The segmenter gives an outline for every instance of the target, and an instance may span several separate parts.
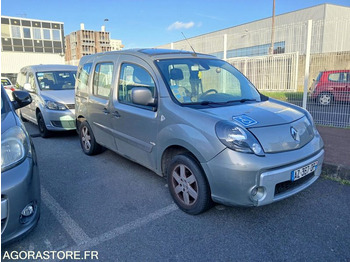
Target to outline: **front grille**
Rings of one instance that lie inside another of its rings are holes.
[[[75,128],[75,121],[73,120],[69,120],[71,121],[51,121],[51,123],[54,127],[65,128]]]
[[[66,104],[67,108],[70,109],[75,109],[75,104]]]
[[[314,172],[313,172],[295,181],[287,181],[276,184],[275,189],[275,196],[288,191],[292,189],[296,188],[310,180],[313,176],[314,178]]]

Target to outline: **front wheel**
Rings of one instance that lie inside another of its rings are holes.
[[[190,214],[195,215],[199,214],[209,209],[212,204],[211,195],[209,186],[204,174],[198,163],[189,155],[177,155],[172,160],[169,166],[167,173],[168,186],[172,197],[174,201],[179,207],[183,211]]]
[[[37,119],[38,127],[41,137],[46,138],[48,138],[50,136],[50,132],[46,127],[44,119],[41,112],[38,112],[37,115]]]
[[[96,142],[94,135],[90,126],[86,121],[85,121],[81,123],[79,130],[79,134],[80,142],[83,152],[88,155],[94,155],[99,153],[102,151],[103,147]]]

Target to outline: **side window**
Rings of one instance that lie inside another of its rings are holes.
[[[101,63],[96,65],[94,74],[93,83],[93,94],[99,96],[106,98],[109,96],[111,88],[112,83],[113,69],[113,63]]]
[[[329,80],[333,82],[337,82],[340,81],[340,73],[332,73],[334,74],[330,74],[328,78]]]
[[[28,82],[30,85],[32,90],[35,91],[36,89],[35,81],[34,79],[34,75],[31,73],[29,73],[28,78]]]
[[[155,96],[156,89],[155,84],[150,74],[143,68],[139,66],[132,64],[122,64],[119,81],[118,88],[118,98],[119,102],[123,103],[132,104],[131,95],[131,90],[136,87],[140,87],[147,88],[151,91],[153,99]]]
[[[24,72],[20,72],[17,77],[16,84],[16,88],[22,90],[24,85],[26,81],[26,73]]]
[[[86,63],[88,64],[84,64],[82,68],[81,66],[78,71],[77,84],[77,91],[83,92],[87,92],[88,86],[88,82],[90,71],[91,71],[92,63]]]

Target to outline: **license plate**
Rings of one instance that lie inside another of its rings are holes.
[[[297,169],[293,171],[292,170],[291,176],[291,180],[294,181],[295,181],[315,171],[317,167],[318,161],[316,161],[308,165],[301,168]]]

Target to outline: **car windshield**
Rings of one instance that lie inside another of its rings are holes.
[[[245,76],[228,63],[221,60],[211,59],[188,58],[186,59],[173,59],[157,60],[156,63],[168,85],[174,98],[180,103],[184,105],[207,105],[211,104],[215,105],[224,105],[232,103],[251,101],[261,101],[260,95],[255,88]]]
[[[40,72],[36,73],[36,76],[41,90],[61,90],[74,89],[75,85],[76,76],[76,72],[74,71],[48,71],[46,72]]]

